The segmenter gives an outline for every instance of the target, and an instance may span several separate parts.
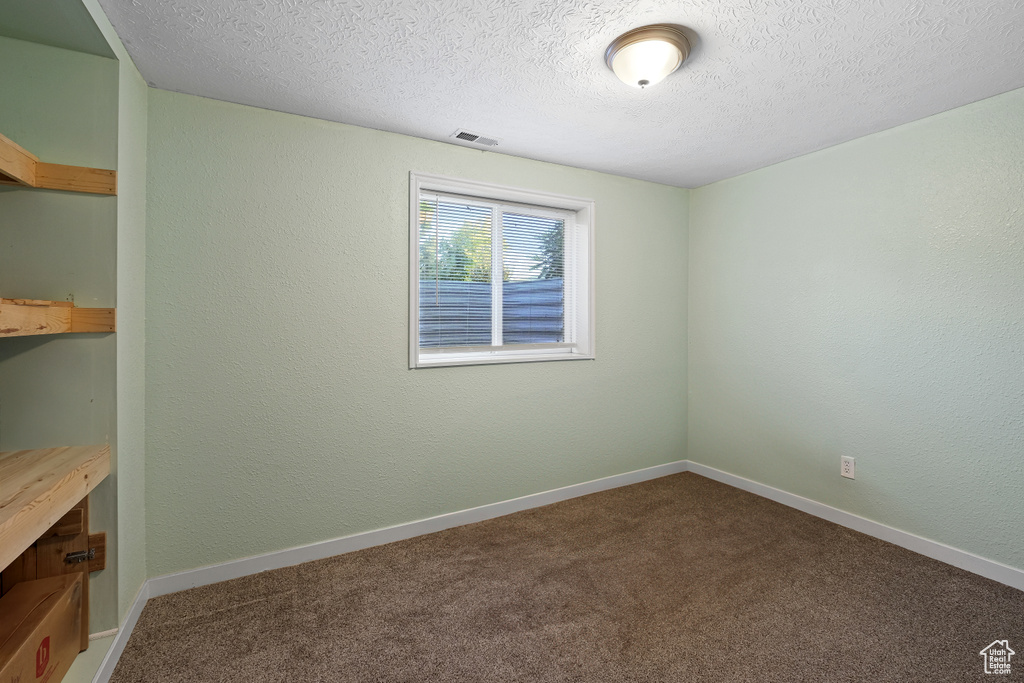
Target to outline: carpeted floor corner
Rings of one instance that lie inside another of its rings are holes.
[[[1000,638],[1024,654],[1024,593],[697,475],[683,473],[384,546],[152,599],[143,611],[111,680],[117,683],[297,681],[347,682],[670,682],[985,681],[980,650]],[[1000,681],[1024,680],[1024,656],[1009,675]]]

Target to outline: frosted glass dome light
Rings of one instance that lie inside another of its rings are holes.
[[[626,84],[638,88],[644,88],[657,83],[679,68],[689,55],[690,45],[684,34],[675,25],[657,24],[634,29],[618,37],[609,46],[606,52],[605,60],[610,69]]]

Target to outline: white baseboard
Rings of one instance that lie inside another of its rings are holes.
[[[689,471],[777,502],[826,520],[907,549],[920,554],[1020,590],[1024,590],[1024,571],[932,540],[909,533],[809,499],[704,465],[688,461]]]
[[[150,579],[150,598],[187,589],[368,548],[485,520],[609,489],[615,488],[686,471],[687,460],[664,464],[521,497],[353,535],[157,577]]]
[[[107,683],[148,599],[162,595],[389,543],[510,514],[601,491],[688,471],[783,504],[1015,588],[1024,591],[1024,571],[885,525],[821,503],[704,465],[683,460],[651,467],[522,497],[385,528],[148,579],[142,586],[102,663],[92,683]]]
[[[686,471],[688,461],[677,461],[522,497],[354,535],[147,579],[143,584],[92,682],[107,683],[110,678],[146,603],[150,598],[191,588],[333,556],[506,515],[520,511]]]
[[[142,584],[142,585],[116,634],[93,679],[93,683],[107,683],[112,675],[118,661],[139,618],[144,607],[150,596],[149,587],[149,579]]]

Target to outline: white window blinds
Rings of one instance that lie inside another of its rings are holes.
[[[435,365],[581,357],[589,353],[589,346],[581,352],[578,336],[580,318],[589,319],[590,311],[581,312],[576,294],[579,288],[579,261],[590,252],[576,248],[577,212],[556,207],[536,206],[418,188],[413,214],[416,263],[412,320],[415,324],[412,366]]]
[[[493,208],[488,206],[424,195],[420,203],[420,263],[419,267],[420,287],[420,347],[458,347],[488,345],[492,343],[493,318],[492,255]]]
[[[565,272],[564,229],[565,219],[502,211],[502,344],[556,343],[565,342],[565,299],[564,276]]]

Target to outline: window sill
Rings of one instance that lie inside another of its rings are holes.
[[[473,352],[469,353],[453,351],[430,352],[423,354],[411,365],[411,369],[473,365],[482,365],[516,363],[526,363],[556,361],[595,360],[595,356],[563,350],[551,351],[539,350],[530,351],[502,352]]]

